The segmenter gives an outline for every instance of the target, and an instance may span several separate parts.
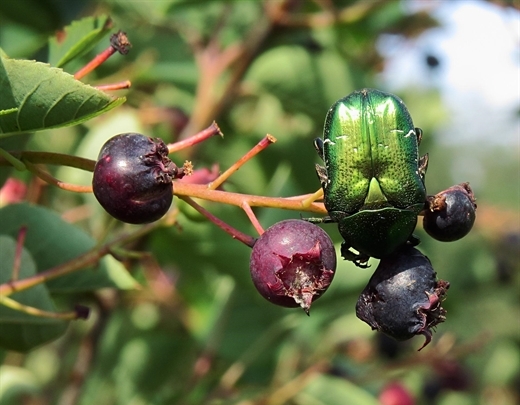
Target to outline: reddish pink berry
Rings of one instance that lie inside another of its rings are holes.
[[[8,178],[4,184],[0,189],[0,205],[4,205],[21,202],[25,197],[27,191],[27,187],[24,182],[15,178]]]
[[[308,314],[312,302],[321,296],[328,288],[333,278],[336,267],[336,255],[333,243],[327,233],[314,224],[301,220],[290,219],[276,223],[262,234],[255,244],[251,255],[250,268],[252,279],[257,289],[262,296],[274,304],[287,307],[296,307],[301,306]]]
[[[380,393],[379,398],[381,405],[414,405],[415,401],[410,392],[398,382],[392,382],[385,386]]]

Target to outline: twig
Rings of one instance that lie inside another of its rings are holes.
[[[264,230],[253,211],[247,202],[242,203],[242,209],[244,210],[248,217],[250,221],[257,231],[260,236],[264,233]]]
[[[311,212],[326,215],[327,213],[323,203],[314,202],[305,207],[302,200],[297,200],[293,198],[271,197],[243,194],[218,190],[209,190],[206,185],[192,184],[181,182],[174,182],[174,194],[180,197],[187,197],[198,198],[210,201],[233,205],[240,207],[245,202],[252,207],[274,208],[299,211]]]
[[[208,188],[214,190],[224,183],[232,174],[239,170],[239,168],[249,160],[255,156],[271,144],[276,142],[276,138],[268,134],[263,139],[236,162],[223,173],[216,179],[212,182],[207,185]]]
[[[182,201],[183,200],[207,218],[212,222],[234,238],[245,244],[252,248],[255,242],[255,238],[245,234],[232,227],[212,214],[194,201],[188,197],[182,197]]]
[[[18,234],[15,253],[13,264],[11,281],[15,281],[18,280],[20,271],[22,254],[23,252],[23,248],[27,231],[27,226],[22,226],[19,231]]]
[[[64,190],[80,193],[92,193],[92,186],[84,186],[63,182],[57,179],[48,173],[37,166],[29,162],[25,162],[28,169],[34,174],[38,177],[43,180],[47,183],[55,186]]]
[[[79,256],[45,271],[38,273],[33,276],[20,280],[8,282],[0,285],[0,297],[4,296],[8,296],[16,292],[28,289],[37,285],[62,276],[73,273],[96,264],[101,258],[110,253],[113,248],[119,245],[128,243],[145,235],[161,225],[161,221],[142,226],[131,233],[123,235],[116,239],[103,245],[94,248]]]
[[[118,52],[123,55],[127,54],[131,46],[125,33],[120,31],[110,37],[110,46],[99,54],[82,68],[74,74],[74,78],[78,80],[84,77],[98,67],[103,63],[111,56],[115,53]]]
[[[167,146],[170,154],[194,145],[203,141],[213,136],[218,135],[224,137],[219,127],[214,120],[210,126],[196,134],[186,139],[173,143],[168,144]]]
[[[0,295],[0,304],[10,308],[14,310],[39,317],[66,320],[74,320],[80,318],[86,319],[84,315],[83,306],[81,311],[54,312],[46,311],[41,309],[26,305],[20,303],[6,296]]]

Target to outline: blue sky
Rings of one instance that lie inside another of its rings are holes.
[[[389,88],[396,91],[404,87],[435,87],[439,89],[449,113],[450,120],[438,134],[440,142],[461,143],[480,141],[485,145],[520,146],[520,119],[517,112],[520,107],[520,14],[517,10],[502,8],[482,1],[466,0],[451,1],[405,1],[402,5],[412,11],[428,8],[443,26],[431,30],[411,42],[389,37],[382,40],[380,46],[382,53],[387,55],[389,61],[381,78]],[[425,54],[435,55],[440,61],[439,67],[433,71],[426,67]]]

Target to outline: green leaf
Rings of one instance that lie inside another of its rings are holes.
[[[5,115],[14,113],[18,111],[18,108],[13,108],[5,110],[0,110],[0,115]]]
[[[64,33],[58,38],[57,36],[49,38],[49,63],[53,66],[58,67],[62,67],[75,58],[82,56],[89,51],[103,38],[107,35],[112,27],[112,21],[107,15],[93,17],[87,17],[73,22],[68,26],[64,28]]]
[[[249,69],[246,80],[253,83],[255,87],[276,96],[280,100],[286,112],[295,113],[304,113],[319,122],[323,120],[328,106],[349,92],[352,87],[348,63],[336,53],[328,51],[324,51],[317,53],[312,53],[301,46],[293,45],[284,45],[269,50],[261,54],[254,62]]]
[[[2,332],[0,336],[0,346],[7,349],[25,352],[42,344],[55,339],[64,333],[68,325],[68,321],[31,315],[0,305],[0,328]],[[41,284],[32,288],[12,294],[8,297],[20,303],[46,311],[57,312],[46,286]],[[16,241],[11,237],[0,235],[0,283],[7,283],[11,278],[16,246]],[[19,279],[24,279],[36,275],[36,266],[29,252],[24,247],[22,250]]]
[[[34,61],[0,58],[0,111],[17,108],[16,113],[0,115],[0,135],[14,134],[22,132],[32,132],[41,130],[78,124],[110,110],[124,102],[125,98],[113,98],[102,91],[78,81],[71,75],[58,68],[53,68],[46,64]]]
[[[36,262],[38,272],[44,271],[68,261],[92,249],[95,245],[95,241],[79,228],[64,221],[55,213],[42,207],[24,203],[9,205],[0,210],[0,221],[1,225],[0,234],[9,235],[14,238],[22,226],[27,226],[25,245]],[[49,281],[45,283],[51,292],[64,292],[89,291],[101,288],[107,288],[130,289],[138,287],[138,283],[132,278],[120,263],[112,259],[106,257],[100,261],[98,266],[88,268]]]

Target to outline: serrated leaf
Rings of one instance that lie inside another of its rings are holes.
[[[75,58],[82,56],[93,48],[102,39],[107,35],[112,27],[112,21],[107,15],[94,17],[90,16],[77,21],[73,21],[69,26],[65,27],[63,32],[58,36],[49,38],[49,58],[48,62],[53,66],[58,67],[62,67]]]
[[[40,317],[17,311],[0,304],[0,327],[2,331],[0,335],[0,346],[7,349],[25,352],[44,343],[55,339],[64,333],[69,322],[63,320]],[[8,297],[20,303],[46,311],[56,312],[55,306],[45,285],[40,284],[29,289],[12,294]],[[16,241],[11,237],[0,235],[0,283],[10,282],[16,247]],[[21,257],[19,279],[24,279],[36,275],[36,266],[29,252],[23,247]]]
[[[0,234],[8,235],[14,238],[22,226],[27,226],[25,245],[36,262],[38,272],[44,271],[74,258],[92,249],[95,245],[95,241],[79,228],[62,220],[56,213],[39,206],[23,203],[8,205],[0,210]],[[89,291],[105,287],[123,289],[137,288],[138,284],[128,273],[124,267],[118,262],[105,258],[100,261],[99,265],[48,281],[46,284],[50,292],[66,292]]]
[[[51,67],[47,64],[35,61],[11,59],[0,57],[0,110],[18,109],[15,113],[0,115],[0,136],[25,132],[32,132],[52,128],[78,124],[103,113],[123,103],[125,98],[113,98],[102,91],[78,81],[71,75],[60,69]]]

